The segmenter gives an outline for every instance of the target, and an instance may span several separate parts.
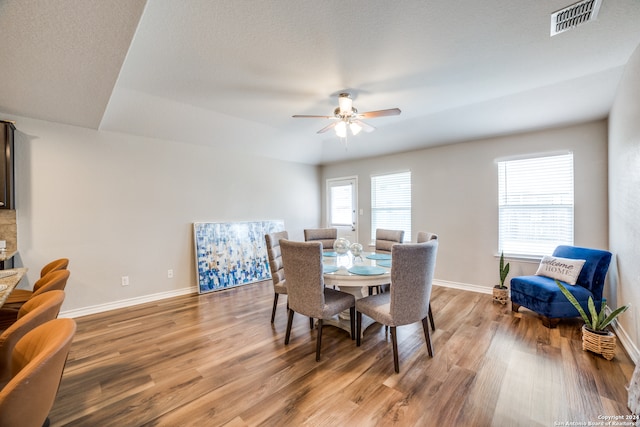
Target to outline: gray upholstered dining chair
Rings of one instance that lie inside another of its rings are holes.
[[[271,319],[271,323],[274,323],[275,316],[278,300],[280,294],[287,294],[286,282],[281,253],[280,244],[280,239],[288,239],[288,231],[281,231],[268,234],[265,235],[265,239],[269,265],[274,291],[274,299]]]
[[[416,243],[421,243],[426,242],[430,240],[436,240],[438,239],[438,235],[434,233],[429,232],[419,231],[417,234],[416,239]]]
[[[428,232],[423,232],[421,231],[417,233],[416,243],[422,243],[427,242],[431,240],[438,240],[438,235],[434,233]],[[429,319],[432,330],[436,331],[435,330],[435,324],[432,309],[429,302]]]
[[[317,319],[316,361],[320,361],[320,354],[322,335],[323,321],[345,310],[350,309],[351,333],[351,338],[355,339],[355,297],[350,294],[329,288],[325,288],[323,276],[322,247],[321,242],[295,242],[281,239],[280,243],[283,261],[287,276],[287,284],[289,311],[285,340],[285,346],[289,343],[291,330],[294,314],[299,313]]]
[[[404,230],[376,229],[375,252],[380,253],[391,254],[391,249],[394,244],[401,244],[404,239]],[[370,286],[368,290],[369,295],[373,294],[373,289],[376,289],[377,293],[381,293],[388,290],[389,285],[387,284],[382,285]]]
[[[357,323],[356,337],[358,346],[360,345],[362,330],[362,314],[367,315],[377,322],[390,327],[392,341],[395,373],[399,373],[399,368],[396,327],[421,321],[423,328],[428,354],[433,357],[433,348],[427,323],[432,283],[436,262],[438,240],[431,240],[425,243],[395,245],[392,249],[393,262],[391,269],[391,281],[390,292],[368,296],[356,301]]]
[[[324,251],[332,251],[335,242],[337,238],[337,228],[322,228],[320,229],[304,229],[304,238],[306,242],[316,241],[320,241],[322,243]]]
[[[391,253],[391,249],[394,244],[398,243],[402,243],[404,238],[404,230],[398,230],[376,229],[375,252],[380,253]]]

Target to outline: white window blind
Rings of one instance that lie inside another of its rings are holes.
[[[396,230],[404,230],[404,240],[407,241],[411,239],[411,171],[399,173],[371,176],[371,242],[375,241],[376,229],[380,228]]]
[[[573,153],[560,155],[503,161],[498,161],[499,193],[499,251],[511,255],[534,256],[550,255],[559,244],[573,245],[574,215],[574,194]]]

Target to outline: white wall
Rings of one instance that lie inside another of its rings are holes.
[[[635,354],[639,354],[640,342],[640,220],[640,45],[635,51],[626,66],[610,116],[609,140],[610,246],[615,256],[614,265],[610,271],[611,287],[610,306],[615,307],[630,303],[634,305],[618,319],[620,323],[635,346]]]
[[[105,305],[161,293],[184,292],[197,285],[193,243],[193,222],[245,221],[282,218],[293,239],[302,240],[302,228],[320,224],[319,172],[317,167],[235,154],[195,145],[92,130],[17,117],[16,122],[16,205],[18,228],[18,263],[31,269],[21,287],[30,288],[38,276],[40,267],[54,258],[69,257],[71,273],[63,312]],[[131,286],[122,287],[120,277],[128,275]],[[174,279],[167,279],[167,269],[174,269]]]
[[[353,175],[359,175],[359,208],[365,212],[359,219],[359,241],[368,242],[370,238],[370,175],[410,169],[412,173],[413,241],[418,230],[439,233],[440,243],[435,279],[456,284],[492,288],[499,281],[497,252],[498,241],[497,166],[495,159],[509,156],[570,150],[574,152],[575,174],[575,245],[608,249],[607,176],[607,122],[602,120],[579,125],[438,147],[388,156],[325,166],[322,170],[322,179]],[[538,263],[511,262],[511,275],[533,274]]]

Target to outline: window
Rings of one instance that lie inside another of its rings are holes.
[[[573,153],[567,154],[512,160],[498,161],[499,193],[499,251],[510,255],[533,256],[550,255],[559,244],[573,245],[574,213]]]
[[[371,176],[371,242],[375,241],[376,228],[399,230],[404,230],[404,240],[408,242],[411,238],[411,171],[399,173]]]

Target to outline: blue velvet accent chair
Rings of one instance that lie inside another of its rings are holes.
[[[516,313],[521,305],[541,315],[543,324],[549,328],[555,327],[560,319],[581,316],[578,312],[561,292],[554,279],[543,276],[532,275],[511,278],[511,291],[512,311]],[[586,260],[574,286],[562,282],[576,298],[584,309],[588,310],[587,306],[589,297],[593,298],[595,305],[599,307],[603,298],[603,289],[612,254],[608,251],[572,246],[557,246],[552,255],[563,258]]]

